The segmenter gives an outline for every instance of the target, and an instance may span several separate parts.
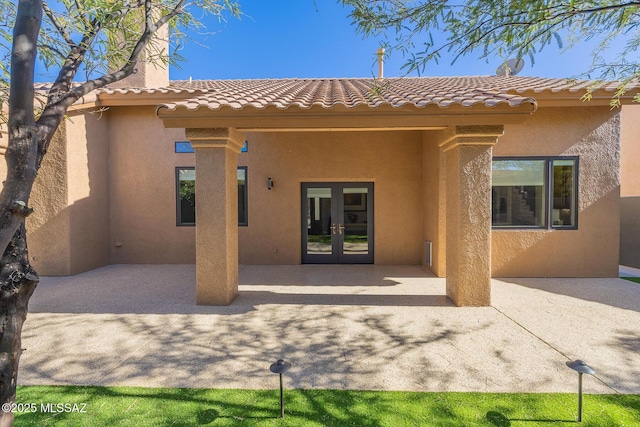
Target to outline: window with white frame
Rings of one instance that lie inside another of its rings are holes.
[[[535,158],[495,158],[492,163],[492,226],[498,228],[534,228],[577,229],[578,157],[537,157]]]

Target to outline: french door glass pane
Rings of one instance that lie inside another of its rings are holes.
[[[307,254],[332,254],[332,227],[331,209],[332,205],[331,194],[331,188],[307,188],[306,200],[307,206]]]
[[[368,236],[367,203],[369,195],[368,188],[343,188],[343,222],[344,226],[340,225],[343,229],[343,246],[342,250],[344,254],[368,254],[369,248]]]

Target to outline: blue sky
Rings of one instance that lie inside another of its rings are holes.
[[[240,20],[234,19],[222,24],[214,22],[208,28],[216,33],[207,37],[200,36],[196,38],[202,45],[192,42],[180,53],[189,60],[181,64],[181,69],[170,69],[170,79],[235,79],[304,77],[369,77],[377,73],[375,54],[381,40],[374,38],[363,39],[363,35],[358,34],[347,15],[349,11],[335,0],[242,0],[241,4],[245,16]],[[532,65],[528,59],[521,75],[548,77],[571,77],[588,68],[590,61],[588,47],[580,47],[569,52],[562,52],[555,46],[548,46]],[[444,58],[439,64],[431,63],[423,75],[434,76],[473,75],[492,75],[501,62],[501,58],[496,58],[488,62],[470,54],[451,65],[451,58]],[[385,64],[385,75],[390,77],[402,75],[401,66],[407,62],[400,52],[394,52]]]
[[[351,23],[348,10],[337,0],[240,0],[244,16],[240,19],[231,18],[226,24],[210,18],[206,25],[210,34],[197,34],[179,53],[188,60],[180,64],[180,68],[172,67],[170,73],[171,80],[190,79],[321,78],[344,77],[371,77],[377,74],[376,50],[380,47],[381,38],[364,38]],[[589,46],[580,46],[568,52],[562,52],[555,45],[546,47],[533,64],[525,57],[525,67],[519,75],[547,77],[573,77],[588,69],[590,63]],[[439,64],[430,63],[422,76],[493,75],[504,58],[479,59],[477,55],[470,54],[451,64],[452,58],[443,58]],[[385,62],[385,77],[403,76],[401,68],[407,61],[400,52],[394,52]],[[37,80],[50,82],[54,77],[51,69],[47,72],[39,66]]]

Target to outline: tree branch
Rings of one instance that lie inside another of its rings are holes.
[[[31,1],[25,0],[20,0],[13,33],[13,39],[10,78],[9,119],[9,126],[14,126],[18,123],[34,124],[34,91],[33,86],[37,39],[42,19],[42,3],[38,0]]]
[[[46,15],[56,28],[59,33],[65,41],[71,48],[76,47],[74,42],[66,30],[58,23],[52,10],[48,6],[46,2],[43,2],[43,10]]]
[[[585,14],[596,13],[605,11],[618,9],[636,6],[640,6],[640,1],[632,1],[622,4],[604,6],[587,9],[580,9],[576,10],[576,14]]]
[[[84,9],[80,3],[79,0],[74,0],[75,5],[78,12],[78,16],[81,20],[85,29],[85,33],[90,27],[90,22],[86,15],[82,12]]]
[[[159,18],[157,21],[153,22],[152,17],[152,11],[145,6],[145,29],[142,35],[134,47],[130,56],[125,64],[118,70],[88,81],[71,90],[66,98],[60,101],[68,106],[72,105],[75,101],[93,90],[103,87],[109,84],[120,80],[128,76],[134,72],[134,67],[140,59],[142,54],[152,38],[155,32],[173,18],[183,13],[183,7],[187,0],[180,0],[172,10]],[[145,2],[149,7],[152,2],[148,0]]]
[[[49,93],[48,102],[38,120],[39,129],[38,156],[37,164],[38,168],[46,152],[52,135],[64,116],[68,107],[82,97],[94,90],[123,79],[133,73],[136,65],[153,36],[161,26],[165,25],[170,20],[183,12],[183,6],[187,0],[180,0],[171,11],[160,17],[157,21],[153,22],[152,0],[144,1],[145,9],[145,27],[143,33],[133,49],[127,61],[119,70],[88,81],[72,89],[71,84],[86,51],[100,30],[102,22],[93,21],[89,30],[84,36],[82,41],[75,47],[69,55]],[[108,16],[108,19],[114,19],[122,14],[123,8]]]
[[[58,55],[59,57],[64,58],[64,52],[61,51],[57,48],[51,45],[46,44],[42,44],[38,46],[42,49],[51,51]]]
[[[43,111],[38,120],[38,134],[37,138],[38,144],[36,167],[39,168],[46,153],[53,134],[59,125],[65,114],[67,109],[73,102],[68,104],[60,101],[66,100],[70,92],[72,83],[80,65],[84,59],[87,50],[99,32],[102,24],[95,18],[90,24],[90,26],[80,42],[72,48],[59,72],[57,77],[48,94],[47,102]]]
[[[378,33],[385,29],[395,27],[398,35],[395,48],[409,45],[415,36],[421,32],[439,28],[442,23],[453,25],[450,36],[444,44],[437,46],[429,45],[418,62],[424,63],[433,59],[437,60],[443,50],[453,50],[457,53],[453,61],[477,47],[484,46],[491,52],[499,48],[500,43],[491,43],[495,39],[500,39],[501,29],[507,31],[508,27],[520,27],[528,29],[534,34],[527,35],[527,29],[518,34],[512,32],[513,42],[501,43],[505,46],[517,49],[521,52],[530,50],[555,28],[561,28],[571,24],[571,19],[579,16],[592,15],[619,9],[635,8],[640,6],[640,1],[630,1],[620,4],[609,4],[581,9],[567,3],[539,2],[540,6],[533,5],[513,10],[504,10],[496,7],[498,2],[486,2],[475,0],[469,0],[458,5],[449,5],[438,0],[424,0],[412,7],[408,7],[405,1],[383,0],[343,0],[343,4],[349,4],[355,8],[351,15],[365,34]],[[410,71],[420,67],[414,58],[410,63]],[[544,25],[545,21],[550,24],[541,29],[536,30],[536,26]]]

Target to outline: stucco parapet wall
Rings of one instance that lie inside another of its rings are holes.
[[[208,148],[221,147],[228,148],[237,153],[240,153],[245,141],[244,135],[235,128],[189,128],[185,129],[185,137],[190,141],[193,148]]]
[[[443,151],[447,151],[453,148],[464,145],[495,145],[498,138],[504,134],[504,126],[500,125],[488,125],[484,126],[452,126],[443,131],[443,137],[439,145]]]

